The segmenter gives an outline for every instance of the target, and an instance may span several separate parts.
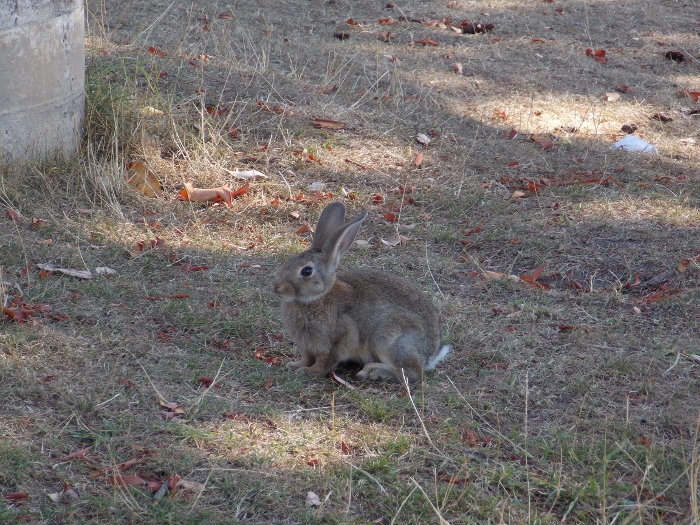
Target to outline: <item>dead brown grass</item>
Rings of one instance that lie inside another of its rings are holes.
[[[26,323],[0,323],[0,492],[27,492],[27,501],[0,506],[0,523],[232,523],[696,523],[698,519],[698,379],[700,252],[698,198],[698,105],[678,92],[699,90],[697,5],[640,2],[471,3],[379,2],[259,2],[228,5],[89,2],[90,55],[86,144],[75,164],[8,166],[0,170],[0,258],[3,301],[52,306]],[[432,296],[444,320],[444,337],[456,350],[409,399],[402,385],[358,383],[350,366],[339,371],[357,390],[290,373],[278,365],[296,352],[284,338],[269,282],[279,262],[308,243],[310,233],[296,234],[331,199],[344,199],[351,212],[370,211],[360,236],[370,243],[349,253],[344,264],[378,266],[410,277]],[[154,506],[147,489],[117,487],[95,472],[134,458],[141,462],[124,472],[157,481],[176,476],[207,486],[203,493],[179,489]],[[241,186],[229,172],[254,168],[268,174],[228,208],[177,201],[174,195],[186,180],[200,187]],[[164,184],[165,197],[148,200],[124,184],[122,171],[129,160],[144,161]],[[496,25],[492,33],[466,36],[398,18],[487,21]],[[82,269],[108,265],[118,275],[83,281],[54,275],[42,279],[33,262]],[[659,156],[609,150],[624,124],[635,123],[640,137],[659,148]],[[527,275],[544,262],[543,288],[490,274]],[[345,122],[345,131],[314,130],[312,116]],[[160,401],[182,405],[181,422],[164,418]],[[630,88],[617,102],[604,102],[604,94],[624,85]],[[607,65],[584,53],[586,48],[607,50]],[[380,242],[399,233],[409,241],[393,248]],[[91,453],[83,459],[56,460],[87,446]],[[308,490],[320,495],[320,509],[305,505]],[[429,148],[416,143],[415,135],[433,130]],[[664,58],[669,49],[685,53],[684,64]],[[544,150],[529,135],[543,135],[555,144]],[[217,378],[211,389],[197,388],[202,377]],[[18,210],[21,221],[9,221],[3,208]],[[411,164],[418,151],[426,158],[420,170]],[[648,118],[656,112],[674,118],[670,123]],[[400,23],[380,26],[377,19],[389,17]],[[77,490],[78,501],[64,494],[67,486]],[[400,220],[391,224],[383,216],[391,210]],[[148,52],[148,45],[163,50],[167,58]],[[30,225],[34,216],[46,221],[40,229]],[[59,493],[65,502],[56,504],[46,495]],[[134,249],[158,239],[154,250]],[[595,179],[602,183],[553,185]],[[440,46],[414,44],[426,37]]]

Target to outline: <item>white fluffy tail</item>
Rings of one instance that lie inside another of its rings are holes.
[[[429,371],[434,369],[451,351],[452,349],[451,345],[443,345],[436,354],[431,357],[428,361],[424,368],[425,371]]]

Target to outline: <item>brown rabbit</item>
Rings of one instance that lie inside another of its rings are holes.
[[[345,205],[341,202],[333,202],[323,210],[309,249],[288,261],[277,271],[273,285],[274,291],[280,298],[283,323],[287,332],[300,349],[301,360],[287,363],[290,368],[304,370],[310,374],[326,375],[341,362],[354,361],[365,365],[357,376],[364,379],[403,379],[403,374],[412,382],[422,380],[424,371],[432,370],[451,350],[450,345],[440,346],[440,326],[438,313],[430,299],[409,280],[386,272],[372,269],[357,269],[336,273],[341,257],[352,243],[367,213],[345,223]]]

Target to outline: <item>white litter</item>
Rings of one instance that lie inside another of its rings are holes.
[[[649,154],[658,154],[657,148],[633,135],[628,135],[612,145],[610,149],[617,149],[626,151],[641,152]]]

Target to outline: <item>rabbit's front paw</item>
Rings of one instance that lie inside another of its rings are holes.
[[[306,366],[302,361],[289,361],[291,362],[287,362],[285,366],[293,370],[299,370],[307,367]]]

